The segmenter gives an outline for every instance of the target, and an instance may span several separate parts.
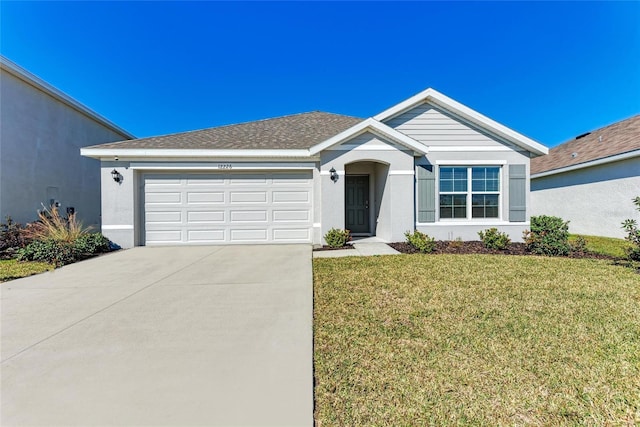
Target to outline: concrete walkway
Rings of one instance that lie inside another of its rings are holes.
[[[312,279],[310,245],[255,246],[134,248],[76,264],[51,272],[1,284],[1,426],[42,425],[137,425],[312,426],[313,420],[312,335]]]
[[[318,251],[313,251],[313,258],[319,258],[345,257],[352,256],[363,256],[386,255],[396,255],[401,253],[375,237],[370,238],[363,238],[355,240],[352,243],[353,249]]]

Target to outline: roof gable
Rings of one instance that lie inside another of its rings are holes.
[[[322,151],[341,144],[362,134],[368,132],[383,138],[387,138],[392,141],[408,148],[418,154],[427,154],[427,147],[404,134],[372,118],[369,118],[334,136],[310,148],[310,154],[315,155]]]
[[[442,94],[431,88],[429,88],[396,105],[372,117],[376,120],[383,122],[387,121],[421,104],[426,103],[433,105],[446,111],[453,115],[478,127],[504,140],[522,148],[530,152],[535,155],[543,155],[548,153],[548,148],[541,144],[503,125]]]
[[[590,165],[596,161],[613,160],[626,153],[637,151],[640,156],[640,114],[577,137],[551,149],[547,156],[531,159],[531,174],[551,174],[570,168],[574,169]]]

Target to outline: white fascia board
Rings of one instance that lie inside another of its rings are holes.
[[[15,77],[43,92],[66,105],[117,133],[121,134],[125,139],[135,139],[135,136],[103,117],[40,78],[4,57],[0,55],[0,69],[4,70]]]
[[[537,155],[543,155],[548,154],[548,148],[541,144],[509,128],[442,94],[431,88],[429,88],[406,100],[384,111],[373,117],[377,121],[385,121],[414,107],[425,102],[432,103],[484,129]]]
[[[255,158],[275,157],[282,158],[288,158],[292,157],[301,158],[307,158],[311,157],[308,149],[288,150],[284,149],[264,150],[242,150],[224,149],[218,150],[196,149],[123,149],[111,148],[107,149],[95,148],[81,148],[81,155],[98,159],[109,159],[117,157],[122,160],[128,158],[162,158],[166,159],[173,158],[244,158],[248,157]]]
[[[200,170],[215,170],[221,172],[230,172],[240,170],[305,170],[314,169],[316,166],[315,162],[288,162],[266,161],[263,160],[258,162],[186,162],[131,162],[129,167],[134,170],[180,170],[182,171],[191,170],[195,171]]]
[[[427,154],[428,150],[426,146],[398,131],[372,118],[369,118],[348,129],[314,146],[309,149],[310,154],[314,155],[326,149],[341,143],[369,131],[383,138],[387,138],[408,148],[421,155]]]
[[[640,149],[628,152],[603,158],[590,161],[569,166],[561,168],[538,173],[531,175],[531,179],[541,178],[547,176],[564,173],[576,170],[595,166],[615,162],[624,160],[636,157],[640,157]]]

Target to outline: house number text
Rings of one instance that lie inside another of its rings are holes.
[[[226,164],[218,164],[218,169],[232,169],[232,164],[228,163],[224,163]]]

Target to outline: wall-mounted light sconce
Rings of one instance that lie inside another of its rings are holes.
[[[115,169],[114,168],[111,172],[111,175],[113,179],[116,183],[121,183],[123,176]]]
[[[329,172],[330,172],[330,178],[334,183],[338,181],[339,176],[336,170],[332,167]]]

